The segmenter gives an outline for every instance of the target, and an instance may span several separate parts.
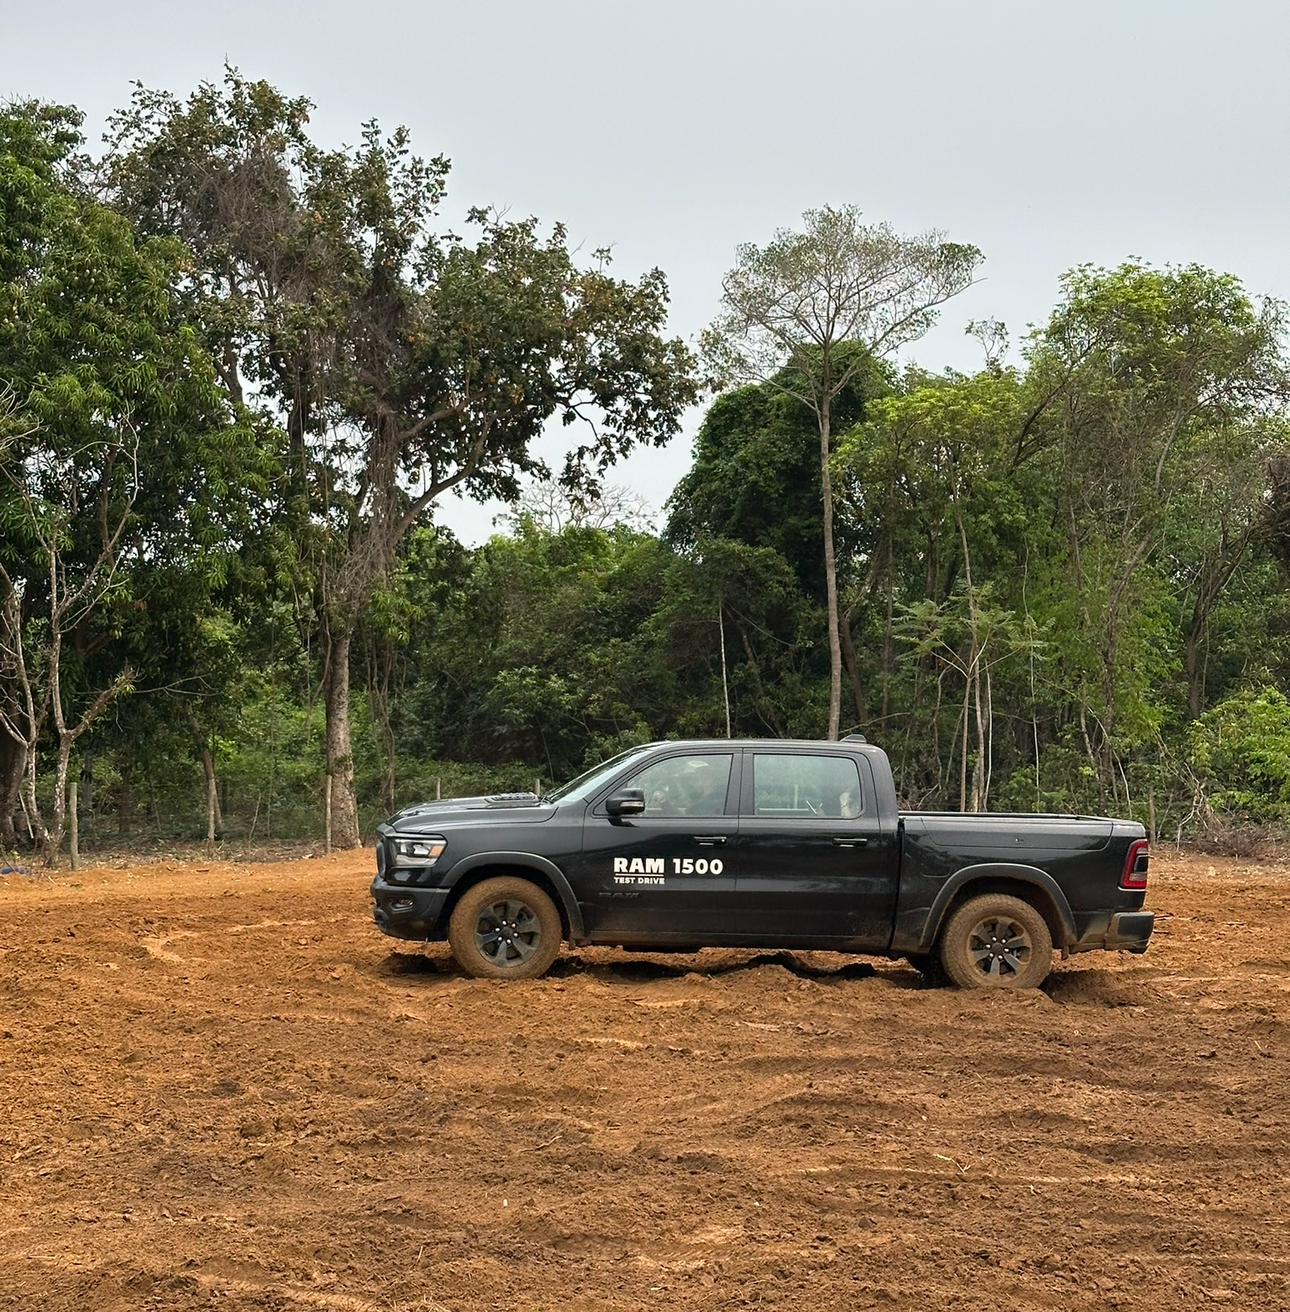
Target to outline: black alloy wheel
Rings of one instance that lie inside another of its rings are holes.
[[[526,902],[516,899],[506,899],[481,907],[476,919],[475,934],[476,948],[497,967],[508,970],[516,968],[531,958],[540,944],[542,933],[540,920]]]
[[[469,974],[482,978],[507,979],[533,979],[545,973],[559,953],[562,937],[560,916],[549,896],[535,884],[521,878],[499,877],[486,880],[466,891],[454,909],[449,921],[448,940],[458,962]]]
[[[941,939],[941,961],[952,982],[963,988],[1031,988],[1040,985],[1051,969],[1052,933],[1040,912],[1027,902],[1007,894],[986,894],[967,901],[952,914]]]
[[[990,981],[996,983],[1007,977],[1020,976],[1032,956],[1033,947],[1024,927],[1010,917],[987,917],[969,932],[969,953],[978,970]]]

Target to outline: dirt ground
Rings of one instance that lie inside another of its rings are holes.
[[[366,895],[371,852],[269,865],[169,864],[0,882],[0,1307],[85,1312],[194,1308],[379,1310],[574,1309],[1154,1308],[1290,1308],[1290,872],[1270,865],[1155,859],[1148,904],[1162,915],[1145,958],[1091,954],[1060,964],[1043,992],[991,997],[928,988],[902,964],[710,951],[692,959],[574,951],[543,981],[503,986],[464,978],[442,948],[393,943],[371,926]]]

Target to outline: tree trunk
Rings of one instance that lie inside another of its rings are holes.
[[[25,799],[29,835],[33,849],[43,844],[45,840],[45,827],[39,807],[36,789],[37,752],[28,747],[26,767],[21,788],[22,795]]]
[[[977,750],[973,763],[970,808],[973,813],[985,810],[988,735],[986,715],[982,697],[982,679],[979,653],[974,653],[972,682],[974,715],[976,728]]]
[[[56,866],[66,827],[67,809],[67,786],[71,752],[74,742],[69,734],[62,733],[56,754],[54,792],[51,822],[44,839],[44,864],[51,868]]]
[[[842,650],[856,708],[858,722],[863,728],[868,719],[866,702],[859,672],[858,661],[850,625],[851,611],[841,617],[840,628],[840,637]]]
[[[1200,660],[1200,650],[1203,627],[1203,622],[1199,615],[1199,603],[1186,636],[1184,646],[1185,668],[1188,686],[1188,703],[1190,718],[1194,720],[1201,715],[1203,707],[1204,678]]]
[[[1106,787],[1109,782],[1113,797],[1119,795],[1115,776],[1114,735],[1116,728],[1116,684],[1118,641],[1115,612],[1110,616],[1103,654],[1103,703],[1101,725],[1102,731],[1099,758],[1102,803],[1105,808]]]
[[[349,662],[352,631],[348,626],[328,618],[325,622],[326,658],[324,689],[327,771],[331,779],[332,835],[333,847],[342,850],[357,848],[360,843],[356,801],[353,783],[353,758],[349,716],[350,671]]]
[[[133,750],[127,746],[117,758],[119,781],[116,791],[117,823],[119,836],[127,836],[131,833],[136,811],[136,799],[134,787],[134,761]]]
[[[890,710],[890,684],[895,671],[893,657],[894,641],[894,586],[889,557],[886,579],[886,604],[882,653],[881,702],[880,716],[883,724],[887,723]]]
[[[732,739],[732,731],[725,637],[723,606],[718,607],[718,617],[720,644],[720,656],[721,664],[726,734],[727,739]]]
[[[16,836],[14,814],[17,807],[27,758],[26,746],[0,728],[0,849],[8,850],[14,848]]]
[[[835,742],[839,735],[840,720],[842,663],[833,525],[833,504],[829,463],[831,443],[829,406],[826,400],[819,413],[819,421],[823,507],[824,554],[830,664],[830,693],[828,739]]]
[[[383,807],[389,814],[395,810],[396,776],[396,744],[390,716],[389,693],[395,658],[395,647],[387,635],[381,642],[379,651],[375,641],[369,642],[365,661],[367,690],[370,710],[380,734],[381,749],[384,757],[382,765],[381,798]]]
[[[208,848],[212,849],[216,840],[218,828],[218,799],[217,786],[212,757],[209,748],[203,743],[202,756],[207,795],[207,825],[206,840]]]
[[[1188,699],[1190,718],[1197,719],[1203,711],[1206,671],[1203,656],[1210,613],[1240,565],[1255,533],[1267,521],[1255,518],[1232,540],[1224,532],[1217,556],[1205,562],[1197,583],[1197,594],[1185,641],[1185,663],[1188,685]]]
[[[206,786],[207,818],[206,840],[208,847],[212,847],[223,828],[214,763],[208,740],[202,732],[195,714],[189,712],[190,726],[199,744]]]
[[[985,777],[988,766],[986,758],[987,734],[981,692],[981,670],[984,654],[981,649],[978,615],[971,567],[969,546],[962,514],[956,506],[956,516],[963,556],[962,562],[969,610],[970,645],[965,678],[973,699],[977,732],[977,751],[973,766],[970,810],[975,813],[984,809]],[[964,714],[968,715],[968,705],[965,699]],[[966,725],[964,739],[966,748],[967,734]]]
[[[94,807],[95,803],[94,754],[93,749],[87,749],[83,754],[82,768],[80,781],[81,785],[80,801],[81,813],[88,822],[91,835],[94,835]]]

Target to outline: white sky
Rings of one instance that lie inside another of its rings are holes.
[[[693,339],[715,312],[720,279],[738,241],[762,241],[815,205],[850,202],[906,231],[936,227],[985,251],[984,280],[945,310],[941,324],[910,353],[928,367],[976,368],[982,355],[961,330],[969,318],[1002,318],[1016,339],[1054,304],[1059,272],[1081,262],[1112,263],[1135,254],[1157,263],[1197,261],[1240,275],[1250,290],[1289,298],[1290,3],[1258,0],[680,0],[447,3],[436,0],[182,2],[0,0],[0,95],[70,101],[86,111],[92,137],[135,80],[185,93],[228,62],[317,103],[313,127],[324,143],[354,142],[363,119],[409,125],[419,152],[452,157],[449,215],[486,203],[564,223],[586,250],[611,244],[621,275],[660,265],[671,280],[674,332]],[[613,474],[658,508],[688,463],[688,437],[661,451],[640,452]],[[439,515],[470,542],[488,535],[497,509],[448,500]]]

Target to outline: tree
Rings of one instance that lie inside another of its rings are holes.
[[[667,282],[657,269],[635,284],[610,277],[604,252],[591,270],[578,267],[559,225],[544,236],[535,220],[507,221],[481,208],[470,213],[471,241],[435,231],[434,221],[449,165],[412,156],[405,130],[386,137],[370,122],[358,148],[325,152],[306,137],[308,106],[227,70],[223,89],[205,85],[186,102],[143,90],[118,121],[107,179],[117,200],[149,231],[170,232],[187,242],[197,257],[192,288],[230,396],[243,397],[248,379],[275,403],[286,431],[287,503],[318,610],[335,844],[345,847],[359,842],[349,716],[352,635],[407,534],[450,488],[514,500],[521,475],[548,473],[530,447],[549,419],[589,421],[589,438],[574,451],[566,479],[575,485],[590,467],[601,470],[636,444],[668,441],[696,393],[691,356],[681,342],[663,338]]]
[[[1157,270],[1133,260],[1111,271],[1084,266],[1064,276],[1062,302],[1029,343],[1030,379],[1040,399],[1025,426],[1056,460],[1056,509],[1066,531],[1069,569],[1066,588],[1074,607],[1066,628],[1085,647],[1083,705],[1099,709],[1095,725],[1080,724],[1088,755],[1097,768],[1102,797],[1120,795],[1119,753],[1157,731],[1160,712],[1147,709],[1164,670],[1125,655],[1147,635],[1146,615],[1180,586],[1192,594],[1187,660],[1192,705],[1199,709],[1197,645],[1218,596],[1230,580],[1249,542],[1252,511],[1263,492],[1249,490],[1250,464],[1267,480],[1267,461],[1279,449],[1277,417],[1285,405],[1288,384],[1280,346],[1286,311],[1275,301],[1252,302],[1237,279],[1195,265]],[[1200,549],[1194,565],[1173,564],[1173,578],[1157,561],[1173,533],[1170,525],[1191,512],[1200,516],[1186,533]],[[1204,508],[1195,506],[1197,489],[1210,489]]]
[[[172,240],[138,241],[128,221],[91,198],[76,153],[80,116],[72,110],[25,103],[0,113],[0,366],[9,391],[0,424],[0,512],[5,544],[0,554],[0,729],[14,745],[5,756],[26,770],[28,819],[40,829],[35,785],[38,742],[47,730],[55,741],[54,792],[46,855],[52,861],[62,840],[69,763],[75,746],[113,702],[132,687],[134,670],[113,643],[129,606],[141,603],[130,587],[139,569],[159,561],[216,573],[237,544],[229,540],[228,502],[240,502],[252,466],[253,435],[237,423],[216,386],[212,365],[181,315],[173,290],[184,255]],[[12,834],[12,811],[0,823]]]
[[[994,759],[995,708],[992,676],[995,666],[1021,653],[1032,652],[1040,645],[1036,633],[1011,610],[994,605],[990,584],[974,585],[969,567],[965,567],[962,579],[946,602],[939,604],[930,598],[905,608],[899,620],[898,634],[921,657],[930,657],[938,664],[937,700],[940,704],[942,673],[951,670],[963,680],[963,698],[950,755],[957,747],[959,760],[958,810],[976,812],[988,810]],[[975,753],[969,747],[973,726],[975,730]],[[971,763],[971,785],[969,790],[969,759]]]
[[[652,515],[644,498],[629,488],[612,484],[571,489],[557,478],[535,478],[524,488],[513,508],[495,519],[494,523],[518,530],[525,518],[538,527],[557,534],[567,527],[610,529],[620,524],[639,532],[649,531]]]
[[[1178,488],[1165,525],[1165,565],[1178,590],[1183,631],[1183,660],[1187,691],[1187,711],[1192,720],[1205,710],[1209,636],[1213,617],[1236,574],[1249,560],[1252,545],[1273,527],[1275,515],[1270,499],[1274,469],[1290,449],[1290,436],[1283,416],[1272,415],[1222,424],[1221,431],[1210,430],[1180,453]]]
[[[939,720],[945,672],[952,671],[963,679],[962,705],[949,748],[950,760],[959,751],[959,809],[980,810],[988,803],[996,729],[993,687],[995,666],[1021,650],[1035,650],[1029,617],[1016,613],[1010,563],[1019,553],[1010,548],[1025,524],[1024,471],[1014,462],[1014,436],[1021,419],[1021,389],[1015,372],[995,365],[973,376],[934,376],[910,367],[897,394],[874,403],[868,420],[842,436],[836,455],[840,500],[848,516],[861,525],[861,553],[870,562],[865,594],[853,603],[863,611],[881,609],[870,630],[881,626],[881,719],[891,711],[890,682],[895,672],[897,639],[917,661],[916,684],[924,669],[936,679],[930,716],[921,710],[916,692],[902,714],[917,723],[935,764],[935,794],[944,793]],[[969,726],[975,720],[975,754],[969,751]]]
[[[1267,687],[1229,697],[1206,712],[1191,725],[1188,736],[1188,764],[1193,775],[1195,791],[1194,811],[1202,823],[1209,823],[1216,811],[1226,818],[1264,823],[1290,819],[1290,704],[1282,691]]]
[[[825,595],[821,517],[821,469],[816,446],[817,424],[811,411],[773,382],[738,387],[715,398],[695,439],[693,463],[669,497],[666,538],[686,551],[702,540],[723,538],[776,551],[792,566],[804,591],[823,606]],[[839,434],[864,421],[873,402],[891,391],[890,369],[871,359],[868,367],[857,370],[832,401],[832,426]],[[835,513],[835,546],[843,557],[856,547],[855,526]]]
[[[719,382],[770,382],[807,407],[815,418],[818,436],[823,514],[823,542],[830,669],[829,738],[837,738],[840,720],[842,663],[830,461],[834,438],[833,407],[838,396],[874,356],[881,357],[920,337],[934,323],[936,307],[968,286],[982,257],[975,247],[950,243],[938,232],[902,237],[885,224],[864,225],[855,206],[807,211],[803,233],[781,230],[764,249],[751,244],[738,247],[736,264],[722,282],[722,312],[704,336],[704,349]]]

